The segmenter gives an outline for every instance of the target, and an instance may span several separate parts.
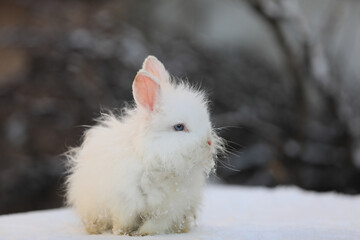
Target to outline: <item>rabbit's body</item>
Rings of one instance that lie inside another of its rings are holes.
[[[213,155],[219,146],[219,139],[212,131],[204,98],[202,94],[183,85],[173,86],[170,81],[161,84],[162,88],[161,97],[151,100],[160,92],[150,93],[147,77],[144,85],[140,85],[138,91],[134,85],[134,95],[138,108],[124,110],[123,116],[119,117],[110,114],[103,117],[97,126],[91,128],[86,132],[82,146],[73,150],[70,156],[71,166],[68,182],[68,203],[74,206],[80,215],[89,233],[100,233],[110,229],[117,234],[128,234],[141,235],[176,232],[186,232],[194,222],[201,199],[202,190],[205,182],[205,176],[214,166]],[[184,122],[196,132],[176,125],[176,129],[184,129],[174,131],[173,124]],[[168,78],[167,72],[160,66],[160,72],[153,71],[159,78],[163,77]],[[138,94],[143,94],[143,86],[146,90],[146,95],[143,100]],[[151,58],[155,65],[159,63],[156,58]],[[191,109],[180,107],[189,105],[193,105]],[[179,106],[179,96],[182,100]]]

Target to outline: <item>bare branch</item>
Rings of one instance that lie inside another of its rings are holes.
[[[284,62],[289,70],[295,82],[294,90],[297,103],[297,110],[302,122],[299,127],[301,128],[310,118],[309,111],[312,107],[307,98],[310,85],[312,87],[312,91],[316,89],[317,97],[323,100],[326,105],[326,112],[336,120],[343,130],[347,151],[351,152],[352,144],[355,140],[351,134],[350,119],[348,115],[343,115],[346,113],[341,105],[339,86],[336,84],[335,79],[330,70],[329,61],[325,53],[324,45],[319,37],[318,38],[311,32],[305,17],[302,14],[296,0],[247,0],[250,6],[264,21],[270,28],[280,48],[284,55]],[[303,136],[302,129],[299,129],[297,138],[302,140]]]

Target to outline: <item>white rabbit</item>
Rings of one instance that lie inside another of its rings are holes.
[[[137,73],[133,83],[133,94],[136,104],[133,108],[125,108],[121,117],[113,114],[103,115],[98,124],[86,131],[82,145],[70,151],[69,158],[70,168],[67,184],[67,201],[69,205],[73,206],[80,215],[87,231],[93,234],[100,233],[112,229],[113,234],[148,235],[177,232],[187,232],[194,223],[201,200],[202,192],[207,174],[214,169],[214,160],[217,151],[222,149],[222,139],[217,136],[213,130],[209,119],[208,104],[204,93],[193,88],[184,82],[172,80],[162,64],[157,58],[150,56],[145,59],[142,69]]]

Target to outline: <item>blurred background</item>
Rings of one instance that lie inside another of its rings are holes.
[[[0,8],[0,214],[58,207],[63,205],[64,157],[60,156],[70,147],[79,145],[85,125],[93,125],[101,110],[119,108],[132,99],[131,84],[145,57],[150,54],[157,56],[173,75],[199,83],[211,94],[213,122],[222,137],[228,140],[228,154],[217,162],[217,175],[210,180],[224,183],[257,186],[295,185],[312,191],[334,191],[350,194],[360,194],[360,2],[352,0],[196,0],[190,1],[78,0],[1,0]]]

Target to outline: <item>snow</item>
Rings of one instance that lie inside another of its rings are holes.
[[[292,239],[307,240],[311,239],[318,240],[345,240],[360,239],[360,196],[349,196],[332,193],[316,193],[304,191],[294,187],[282,187],[273,189],[215,185],[211,185],[205,190],[204,203],[197,228],[186,234],[176,234],[140,237],[116,236],[111,234],[99,235],[88,235],[85,231],[73,210],[65,208],[0,216],[0,240],[35,239],[39,240],[48,239],[68,239],[72,240],[93,239],[105,240],[118,239],[159,239],[198,240],[203,239],[210,240],[225,239],[258,240],[275,239],[294,240]]]

